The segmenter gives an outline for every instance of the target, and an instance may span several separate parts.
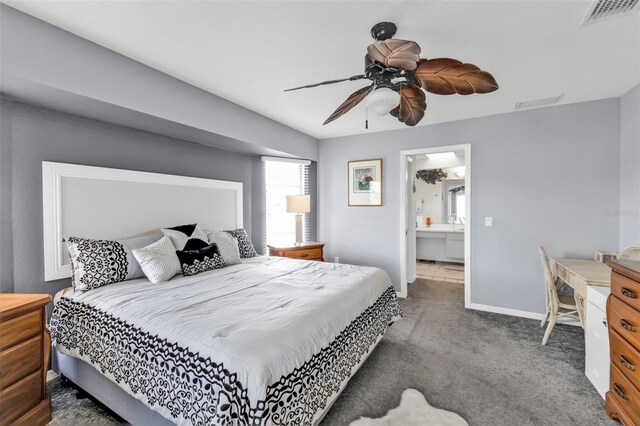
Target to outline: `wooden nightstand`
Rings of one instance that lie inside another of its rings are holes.
[[[51,348],[51,341],[49,333],[45,327],[46,316],[45,307],[51,300],[51,296],[38,294],[0,294],[0,424],[14,424],[45,425],[51,421],[50,399],[46,394],[46,376]]]
[[[323,252],[324,243],[314,242],[306,242],[299,245],[268,245],[269,253],[270,256],[285,257],[289,258],[305,260],[324,261]]]

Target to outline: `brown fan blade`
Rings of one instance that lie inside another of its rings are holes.
[[[420,57],[419,57],[421,50],[419,45],[412,41],[393,39],[389,39],[381,41],[377,41],[368,46],[367,50],[369,58],[374,61],[389,67],[398,68],[404,70],[412,70],[416,69],[416,64]]]
[[[351,77],[342,79],[331,80],[318,83],[293,88],[284,90],[285,92],[297,90],[305,88],[309,88],[316,87],[321,85],[325,85],[337,83],[347,81],[353,81],[363,79],[367,77],[364,75],[356,75]]]
[[[413,86],[405,86],[396,91],[400,94],[400,103],[397,107],[390,111],[391,115],[398,118],[398,120],[409,126],[415,126],[424,117],[427,106],[425,101],[426,97],[423,91],[419,87]]]
[[[349,96],[329,117],[323,124],[323,126],[335,120],[347,112],[358,104],[372,91],[374,86],[372,85],[360,89]]]
[[[493,92],[498,89],[498,84],[494,78],[490,73],[481,70],[476,66],[472,64],[466,64],[454,59],[446,58],[429,59],[421,59],[418,63],[413,75],[417,83],[421,85],[423,89],[434,94],[447,95],[455,94],[466,95],[477,93],[481,94]]]

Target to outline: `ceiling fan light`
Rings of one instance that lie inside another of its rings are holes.
[[[400,99],[400,95],[395,91],[388,88],[379,88],[372,92],[367,98],[366,104],[368,109],[381,116],[388,114],[393,109],[398,106]]]

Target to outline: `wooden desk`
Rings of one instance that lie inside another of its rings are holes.
[[[605,264],[594,260],[578,259],[555,259],[551,258],[551,264],[552,272],[559,278],[573,288],[578,312],[583,328],[585,325],[585,303],[588,285],[611,287],[611,268]]]

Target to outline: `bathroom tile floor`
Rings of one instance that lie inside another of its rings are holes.
[[[464,283],[464,264],[431,261],[417,260],[416,269],[418,278],[438,281],[456,283]]]

